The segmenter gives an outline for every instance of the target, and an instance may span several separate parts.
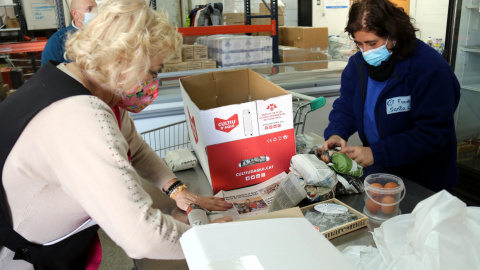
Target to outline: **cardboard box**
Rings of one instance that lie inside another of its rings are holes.
[[[291,66],[297,71],[306,71],[318,69],[324,69],[328,68],[328,62],[317,62],[319,61],[327,60],[327,56],[324,52],[311,49],[303,49],[294,47],[286,46],[279,46],[279,59],[280,63],[289,63],[300,62],[317,61],[315,62],[309,63],[295,64]]]
[[[190,61],[194,61],[194,46],[196,45],[183,45],[181,49],[182,49],[182,61],[185,62]]]
[[[194,45],[194,53],[193,51],[194,57],[194,61],[203,60],[207,60],[208,58],[208,47],[204,45]]]
[[[260,14],[264,14],[269,15],[270,13],[270,11],[269,11],[264,3],[260,3],[259,6],[259,12]],[[284,16],[285,14],[285,6],[283,5],[284,6],[279,5],[278,8],[278,15]],[[269,3],[269,1],[266,2]]]
[[[282,172],[289,170],[290,160],[295,153],[295,138],[293,129],[292,100],[291,94],[250,69],[240,69],[207,73],[186,77],[180,79],[181,90],[190,138],[193,147],[204,171],[215,193],[221,190],[230,190],[260,183]],[[263,156],[263,162],[242,167],[242,161],[249,160]]]
[[[183,45],[182,48],[182,59],[184,62],[191,61],[204,60],[208,59],[208,47],[204,45]]]
[[[284,27],[279,27],[279,44],[282,45],[300,48],[314,48],[318,47],[323,48],[328,48],[328,27]]]
[[[191,62],[186,62],[188,67],[188,70],[198,70],[202,69],[202,61],[189,61]]]
[[[170,72],[187,71],[188,69],[188,63],[184,62],[180,62],[182,63],[175,63],[165,64],[163,68],[162,69],[162,73]]]
[[[270,25],[271,23],[271,19],[269,18],[254,18],[251,20],[251,24],[254,25]],[[278,20],[277,22],[278,26],[283,26],[284,24],[284,16],[278,16]]]
[[[286,46],[279,46],[279,59],[280,63],[302,62],[306,61],[309,57],[309,50],[294,47]]]
[[[334,228],[328,230],[321,233],[329,240],[340,236],[350,232],[367,226],[369,221],[368,217],[347,205],[335,198],[332,199],[328,200],[314,204],[306,206],[301,208],[302,213],[306,214],[305,213],[319,204],[329,203],[333,203],[345,206],[349,212],[357,216],[358,218],[357,220],[350,222]]]
[[[200,61],[202,66],[201,69],[212,69],[216,68],[216,61],[211,59],[207,59],[207,60]]]
[[[20,28],[20,24],[18,19],[14,18],[16,19],[7,19],[7,28]]]
[[[182,50],[181,46],[179,46],[176,51],[174,55],[170,58],[166,64],[169,63],[167,64],[173,63],[171,64],[176,63],[181,63],[182,61]]]
[[[222,15],[222,24],[225,25],[243,25],[245,21],[244,17],[244,13],[226,13]]]
[[[277,218],[279,219],[256,220],[240,222],[232,222],[221,224],[211,224],[200,226],[194,226],[180,237],[180,241],[189,269],[193,270],[216,269],[271,269],[280,270],[303,269],[332,269],[351,270],[356,269],[346,257],[331,243],[316,231],[312,225],[304,218]]]

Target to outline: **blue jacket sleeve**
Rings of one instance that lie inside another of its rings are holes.
[[[342,73],[341,78],[340,97],[335,100],[333,104],[333,108],[329,115],[329,123],[324,132],[324,137],[326,141],[331,135],[338,135],[346,141],[352,134],[356,132],[356,118],[353,109],[353,101],[355,94],[355,84],[359,84],[357,79],[358,77],[355,65],[352,61],[353,57],[351,57],[349,62]]]
[[[404,132],[389,136],[370,146],[375,160],[375,164],[386,167],[395,167],[416,162],[424,158],[437,154],[439,149],[443,149],[450,140],[455,137],[454,119],[454,115],[459,99],[460,86],[455,76],[449,66],[445,65],[434,69],[424,70],[415,77],[410,78],[407,82],[407,87],[412,87],[411,98],[411,112],[413,124],[411,129]]]
[[[42,53],[41,62],[42,66],[50,60],[56,61],[57,62],[65,62],[64,57],[63,55],[65,51],[64,48],[64,40],[59,32],[57,32],[51,36],[48,40]]]

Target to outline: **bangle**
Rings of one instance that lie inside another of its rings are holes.
[[[164,193],[165,193],[170,196],[170,193],[178,186],[182,184],[184,184],[179,180],[178,180],[171,185],[169,187]]]
[[[185,184],[183,184],[175,188],[169,196],[171,197],[169,198],[175,199],[176,195],[187,188]]]

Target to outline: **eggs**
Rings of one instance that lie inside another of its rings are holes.
[[[396,209],[397,205],[395,204],[396,202],[395,198],[391,196],[385,196],[381,199],[381,203],[384,204],[393,204],[395,205],[388,206],[382,205],[381,208],[382,212],[386,215],[391,215]]]
[[[372,190],[371,190],[369,191],[368,191],[371,197],[380,197],[381,195],[381,194]],[[372,183],[371,186],[376,187],[372,189],[380,188],[380,189],[385,187],[382,184],[378,183]]]
[[[384,188],[388,189],[386,188],[397,188],[398,186],[399,185],[394,182],[389,182],[385,184],[384,187]]]
[[[369,212],[373,214],[376,214],[380,209],[380,205],[378,203],[371,199],[368,199],[366,203],[366,207]]]
[[[376,183],[370,183],[369,186],[366,186],[366,190],[368,193],[367,200],[365,206],[366,210],[370,213],[376,216],[381,218],[382,215],[388,216],[396,213],[398,206],[396,198],[398,194],[395,189],[399,187],[396,182],[389,182],[384,185],[374,182]]]

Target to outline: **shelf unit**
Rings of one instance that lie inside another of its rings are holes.
[[[178,28],[178,31],[184,36],[193,36],[210,35],[223,34],[244,33],[248,34],[258,32],[270,32],[272,39],[272,59],[274,63],[279,63],[279,54],[278,47],[279,43],[278,34],[278,0],[270,0],[270,5],[267,4],[265,0],[262,1],[270,11],[271,15],[251,15],[251,11],[250,0],[245,0],[245,25],[208,26],[196,27],[186,27]],[[271,24],[267,25],[251,25],[251,18],[271,18]]]
[[[15,13],[19,20],[20,27],[18,28],[14,28],[0,29],[0,32],[7,32],[18,31],[20,32],[18,36],[18,41],[23,41],[26,34],[26,26],[22,8],[21,5],[21,0],[15,0],[15,4],[0,4],[0,7],[8,7],[13,8],[15,9]]]

